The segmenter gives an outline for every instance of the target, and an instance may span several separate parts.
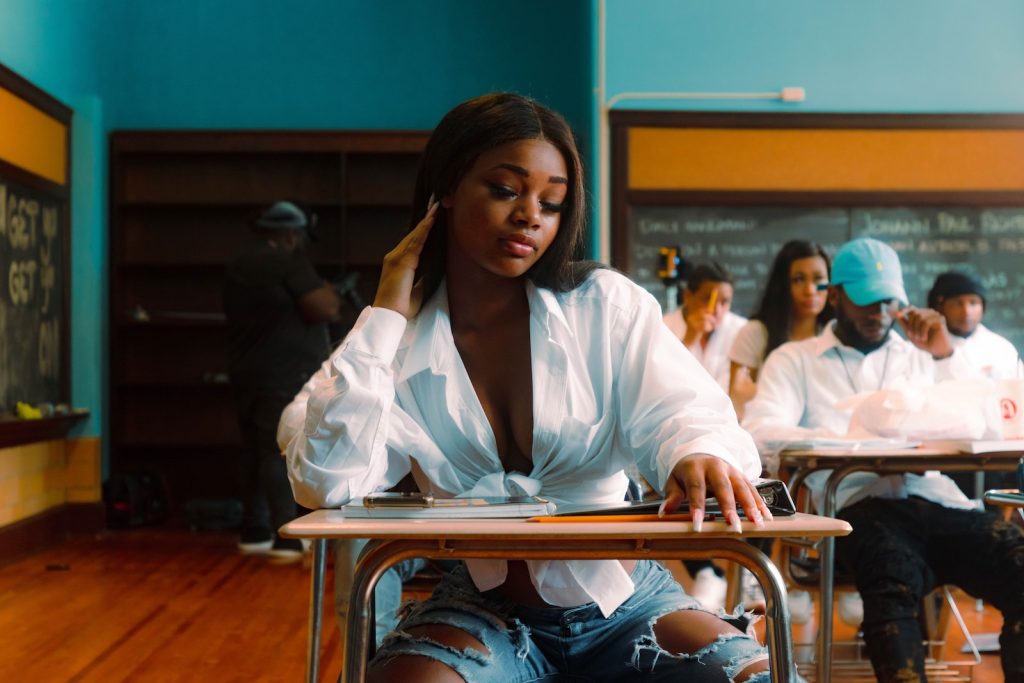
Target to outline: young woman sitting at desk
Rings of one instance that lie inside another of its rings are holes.
[[[783,343],[816,336],[833,316],[833,311],[827,300],[827,291],[818,288],[828,283],[830,275],[830,261],[821,245],[803,240],[791,240],[784,244],[774,258],[762,297],[756,310],[749,320],[738,332],[730,350],[729,394],[738,415],[742,418],[745,406],[755,395],[758,372],[768,354]],[[805,591],[792,591],[789,596],[789,606],[794,623],[805,623],[811,616],[811,596]],[[758,585],[744,578],[744,604],[753,606],[764,600]],[[777,469],[777,463],[765,462],[764,469],[774,476]],[[771,542],[764,541],[754,544],[770,554]]]
[[[761,470],[752,440],[738,426],[727,396],[664,327],[656,300],[617,272],[571,261],[580,244],[585,213],[582,166],[571,130],[562,117],[529,98],[499,93],[469,100],[449,112],[435,129],[424,151],[413,200],[421,217],[386,258],[374,303],[306,388],[307,401],[286,411],[282,425],[293,488],[299,502],[310,507],[335,507],[392,485],[411,469],[421,489],[436,496],[538,494],[559,502],[621,502],[628,487],[624,467],[632,462],[667,494],[669,512],[683,500],[717,496],[730,523],[738,526],[737,503],[757,524],[769,514],[748,480]],[[469,560],[445,576],[431,598],[413,607],[370,662],[371,681],[526,681],[571,674],[578,680],[768,680],[766,651],[744,632],[747,619],[702,611],[662,567],[653,561],[529,561]]]
[[[829,258],[821,246],[804,240],[792,240],[783,245],[773,261],[768,280],[758,307],[750,319],[738,332],[729,353],[730,366],[729,393],[737,412],[741,417],[745,404],[754,397],[758,372],[768,354],[783,343],[816,336],[833,316],[833,311],[827,300],[827,292],[818,286],[828,284],[830,273]]]

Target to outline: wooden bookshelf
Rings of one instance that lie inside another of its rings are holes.
[[[155,471],[165,477],[174,511],[188,499],[199,497],[240,497],[240,438],[236,424],[232,392],[227,381],[227,341],[221,299],[225,267],[249,237],[249,225],[262,209],[277,199],[290,199],[318,213],[318,240],[309,245],[309,255],[323,276],[332,277],[352,268],[360,272],[359,291],[364,300],[372,301],[382,258],[406,232],[416,170],[428,134],[416,131],[122,131],[111,134],[110,432],[113,473],[143,470]]]

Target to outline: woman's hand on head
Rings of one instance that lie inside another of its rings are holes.
[[[410,319],[418,313],[422,304],[422,283],[415,280],[416,272],[425,243],[434,224],[439,202],[433,201],[429,206],[425,216],[399,243],[396,247],[384,257],[382,271],[373,306],[393,310]]]
[[[705,498],[712,496],[716,498],[725,520],[735,532],[741,532],[741,527],[737,506],[745,512],[747,517],[759,528],[763,526],[763,519],[771,520],[772,516],[753,484],[735,467],[720,458],[709,454],[695,453],[685,457],[675,465],[665,485],[665,503],[662,508],[661,513],[671,513],[684,501],[689,501],[695,531],[701,531],[704,514]]]

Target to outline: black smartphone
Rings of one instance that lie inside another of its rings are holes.
[[[422,508],[429,507],[435,502],[433,496],[417,492],[383,492],[368,495],[363,498],[363,506],[368,508],[395,507],[407,508],[414,507]]]
[[[579,516],[635,514],[657,514],[664,499],[647,501],[637,501],[604,505],[560,505],[554,516]],[[795,514],[796,508],[785,483],[779,480],[759,479],[754,482],[755,487],[773,516],[789,516]],[[705,500],[705,518],[722,517],[717,500],[712,497]],[[684,502],[674,513],[686,513],[690,510],[688,503]],[[746,517],[743,509],[738,507],[737,510],[741,518]]]

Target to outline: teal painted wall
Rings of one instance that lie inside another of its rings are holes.
[[[579,77],[589,66],[590,8],[588,0],[522,0],[509,7],[489,0],[387,0],[325,0],[298,2],[287,0],[190,0],[172,3],[120,1],[117,16],[121,59],[110,65],[112,77],[108,106],[113,128],[195,127],[290,128],[431,128],[453,104],[486,91],[511,89],[530,94],[564,112],[576,125],[589,126],[589,82]]]
[[[818,0],[777,0],[773,2],[680,0],[607,0],[607,98],[626,91],[772,91],[787,86],[804,86],[808,94],[806,102],[796,105],[775,102],[702,100],[629,102],[620,108],[847,112],[1024,112],[1024,3],[1019,0],[987,0],[982,4],[955,0],[858,0],[854,2],[822,2]]]
[[[55,97],[67,103],[82,93],[94,93],[98,92],[100,55],[97,39],[103,21],[102,12],[97,12],[97,4],[102,8],[104,2],[92,3],[82,0],[0,0],[0,63],[15,71]]]
[[[97,41],[104,19],[93,4],[80,0],[0,0],[0,62],[74,110],[72,126],[71,279],[71,363],[72,405],[91,410],[90,420],[75,429],[76,435],[95,436],[102,434],[106,388],[106,327],[107,273],[105,216],[106,178],[106,131],[103,120],[103,105],[100,96],[102,50]]]

